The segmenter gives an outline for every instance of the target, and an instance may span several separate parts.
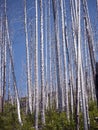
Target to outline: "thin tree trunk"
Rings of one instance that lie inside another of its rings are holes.
[[[55,43],[54,45],[54,49],[53,47],[54,53],[54,58],[53,56],[54,60],[53,58],[54,62],[54,80],[55,82],[54,81],[55,91],[55,100],[56,110],[58,110],[58,88],[57,81],[57,77],[56,64],[56,58],[55,47]]]
[[[71,11],[71,15],[72,27],[73,36],[74,42],[75,54],[76,64],[77,62],[77,49],[76,36],[76,18],[74,6],[73,0],[70,0]]]
[[[87,122],[88,124],[87,119],[87,115],[86,111],[87,113],[86,108],[86,101],[85,97],[86,99],[85,94],[85,85],[84,78],[82,64],[82,60],[81,63],[81,84],[82,82],[81,87],[81,92],[82,96],[81,94],[82,98],[82,101],[83,111],[84,125],[84,130],[88,130],[88,125]],[[80,53],[80,55],[81,55],[81,54]],[[80,56],[80,58],[81,58],[81,57]]]
[[[97,16],[98,14],[98,0],[96,0],[97,10]]]
[[[92,33],[93,35],[92,30],[90,20],[88,12],[87,1],[85,0],[81,1],[83,2],[83,9],[85,17],[84,18],[85,25],[87,38],[88,43],[88,47],[90,60],[91,71],[90,72],[92,76],[91,79],[92,77],[91,81],[92,87],[91,86],[92,93],[91,91],[92,97],[93,101],[94,100],[94,96],[95,82],[95,73],[96,75],[95,68],[95,52],[94,41],[93,37]]]
[[[35,21],[36,19],[35,23],[36,22],[35,37],[35,129],[38,130],[38,115],[39,107],[38,98],[39,100],[38,93],[38,0],[35,0],[35,4],[36,14]]]
[[[20,111],[20,104],[18,92],[16,81],[15,73],[14,70],[14,66],[13,62],[12,53],[10,46],[10,42],[8,29],[7,28],[7,33],[8,41],[8,45],[10,57],[12,69],[12,73],[14,82],[14,86],[16,98],[17,104],[17,110],[19,123],[22,125],[22,123]]]
[[[50,81],[50,85],[49,83],[50,89],[49,93],[50,97],[50,108],[52,108],[52,60],[51,55],[52,51],[51,48],[52,50],[51,44],[52,40],[51,42],[51,0],[48,1],[49,7],[49,11],[47,12],[49,12],[48,16],[49,14],[48,18],[49,16],[48,22],[49,20],[49,26],[48,24],[49,28],[49,32],[48,30],[49,34],[48,33],[49,44],[49,60],[50,62],[49,61],[50,67],[49,65],[50,78],[49,77]]]
[[[64,61],[64,85],[65,91],[65,95],[66,101],[65,99],[66,105],[66,113],[68,121],[69,119],[69,107],[68,94],[68,80],[67,75],[68,77],[67,72],[67,58],[66,53],[67,55],[66,50],[65,37],[65,26],[64,22],[65,24],[64,19],[64,11],[63,4],[64,6],[63,0],[60,0],[61,12],[61,19],[62,27],[62,31],[63,45],[63,53],[64,57],[63,55]]]
[[[48,107],[48,99],[49,101],[48,96],[48,86],[49,88],[48,83],[48,33],[47,35],[48,29],[48,22],[47,13],[48,11],[47,0],[45,0],[45,44],[46,42],[45,48],[46,54],[45,52],[46,58],[45,57],[46,61],[45,63],[46,67],[46,110]]]
[[[0,24],[0,113],[2,110],[2,17],[1,15]]]
[[[27,73],[27,81],[28,93],[28,97],[29,105],[28,103],[29,107],[29,110],[32,115],[32,93],[30,81],[30,66],[29,53],[28,39],[27,25],[27,18],[26,5],[26,0],[24,0],[24,22],[25,32],[25,36],[26,40],[25,38],[26,42],[25,45],[26,43],[26,59]]]
[[[14,68],[14,66],[12,54],[11,46],[9,45],[11,45],[10,40],[9,32],[8,27],[8,22],[6,12],[6,5],[5,8],[5,16],[6,20],[5,18],[6,24],[6,35],[7,41],[8,45],[7,43],[9,52],[11,62],[12,72],[14,83],[15,94],[17,103],[17,108],[18,120],[21,125],[22,125],[22,123],[20,111],[20,104],[18,92],[16,80]],[[6,4],[6,0],[5,1],[5,6]]]
[[[80,48],[81,38],[80,40],[81,36],[81,30],[80,25],[81,27],[80,22],[80,0],[78,2],[78,13],[77,11],[78,15],[77,13],[78,17],[78,22],[77,20],[78,25],[78,29],[77,32],[78,30],[77,37],[78,47],[78,51],[77,55],[78,59],[77,58],[78,62],[78,77],[77,88],[76,87],[77,91],[76,95],[77,93],[76,100],[76,130],[79,130],[79,103],[80,95],[79,97],[80,91],[80,86],[81,88],[80,79],[81,81],[80,76],[80,70],[81,70],[80,66],[81,62],[79,61],[81,60],[80,57],[81,59],[80,54]]]
[[[44,33],[43,26],[44,28],[43,23],[43,0],[40,0],[40,14],[41,22],[41,26],[40,30],[41,28],[40,39],[41,39],[40,44],[40,56],[41,70],[41,118],[42,124],[45,124],[45,95],[44,91],[45,93],[44,89],[45,91],[44,80]]]
[[[10,104],[11,98],[11,62],[9,63],[8,74],[8,101]]]
[[[2,113],[4,110],[5,96],[6,92],[5,94],[6,90],[6,64],[7,50],[7,44],[6,33],[5,29],[6,31],[5,27],[6,23],[5,24],[6,20],[4,23],[4,62],[3,60],[4,64],[3,62],[4,69],[3,80],[3,89],[2,102]],[[6,19],[6,1],[4,1],[4,16],[5,14],[4,19]]]
[[[92,30],[89,17],[87,5],[87,1],[83,0],[83,9],[85,17],[84,18],[85,22],[86,32],[88,40],[88,45],[90,53],[90,57],[92,69],[93,75],[95,78],[95,62],[94,49],[94,42],[92,34]]]
[[[58,24],[59,26],[58,19],[58,11],[57,4],[55,0],[52,0],[53,8],[54,23],[55,34],[55,38],[56,46],[55,44],[56,56],[56,61],[57,75],[57,80],[58,84],[57,82],[58,87],[57,85],[58,89],[58,107],[59,111],[62,111],[62,91],[61,84],[60,69],[60,48],[59,37],[59,33]]]

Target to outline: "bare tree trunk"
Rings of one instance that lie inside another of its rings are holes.
[[[57,82],[58,88],[58,107],[59,111],[62,111],[62,91],[61,84],[60,69],[60,48],[59,37],[59,33],[58,24],[59,26],[58,19],[58,11],[57,4],[55,0],[52,0],[53,8],[54,23],[55,33],[55,40],[56,44],[55,48],[56,52],[56,61],[57,75],[57,80],[58,84]]]
[[[94,41],[93,38],[91,25],[89,17],[87,5],[87,1],[85,0],[83,0],[83,9],[85,17],[84,18],[85,22],[86,32],[88,40],[88,45],[90,53],[90,57],[92,70],[93,75],[95,78],[95,57],[94,52],[95,54],[94,50],[95,51],[94,45]]]
[[[76,64],[77,62],[77,49],[76,36],[76,23],[77,25],[76,20],[76,13],[73,0],[70,0],[71,11],[71,15],[72,27],[73,34],[74,44],[75,52]]]
[[[31,22],[30,29],[30,38],[29,49],[29,53],[30,57],[29,55],[30,59],[29,57],[30,61],[30,83],[31,89],[32,93],[31,91],[32,97],[32,108],[34,113],[35,110],[35,21],[34,21],[33,26]]]
[[[86,106],[85,102],[86,104],[85,95],[85,84],[83,70],[82,61],[81,46],[81,16],[80,18],[81,14],[81,1],[79,0],[78,3],[78,87],[81,88],[81,92],[82,104],[83,111],[81,112],[83,112],[84,124],[84,129],[87,130],[88,130],[87,117],[86,110]],[[77,124],[78,122],[77,129],[79,129],[79,118],[78,116],[78,120]],[[79,117],[79,107],[78,105],[77,114]]]
[[[4,69],[2,70],[4,70],[3,79],[3,89],[2,102],[2,113],[4,110],[5,96],[6,88],[6,64],[7,50],[7,45],[6,32],[5,25],[6,27],[6,20],[4,23],[4,58],[3,65]],[[6,1],[4,1],[4,19],[6,19]]]
[[[2,110],[2,50],[1,52],[2,46],[2,18],[1,16],[0,25],[0,113]]]
[[[66,54],[67,54],[66,51],[65,36],[65,26],[64,22],[65,24],[64,19],[64,11],[63,4],[64,6],[63,0],[60,0],[61,12],[61,17],[62,27],[62,31],[63,45],[63,51],[64,65],[64,85],[65,91],[65,95],[66,101],[65,99],[66,105],[66,113],[68,121],[69,119],[69,107],[68,94],[68,80],[67,75],[68,77],[67,72],[67,61],[66,57],[67,59]],[[64,90],[63,89],[63,91],[64,91]]]
[[[42,124],[45,124],[45,95],[44,91],[45,93],[44,79],[44,35],[43,26],[44,28],[43,23],[43,0],[40,0],[40,11],[41,25],[41,30],[40,39],[41,37],[40,46],[40,56],[41,70],[41,118]]]
[[[48,82],[46,82],[46,86],[45,91],[46,89],[45,93],[46,97],[46,109],[48,109],[49,103],[49,99],[48,94],[49,96],[49,89],[48,91],[49,85],[48,87]]]
[[[22,125],[22,123],[20,111],[20,104],[18,92],[16,81],[15,73],[14,70],[14,66],[13,62],[12,53],[10,46],[10,41],[9,36],[8,37],[8,43],[9,41],[8,45],[10,57],[12,69],[12,73],[14,82],[14,88],[16,97],[17,105],[17,110],[19,123]],[[9,34],[7,31],[7,35],[9,35]]]
[[[46,94],[46,110],[48,107],[48,100],[49,102],[48,95],[48,86],[49,88],[48,83],[48,33],[47,35],[48,29],[48,20],[47,15],[48,9],[47,2],[48,4],[47,0],[45,0],[45,44],[46,42],[45,49],[46,54],[45,52],[46,58],[45,57],[46,61],[45,63],[46,67],[46,90],[45,88],[46,92],[45,96]]]
[[[84,118],[84,128],[85,130],[88,130],[88,124],[87,124],[88,122],[87,122],[87,113],[86,112],[88,112],[86,111],[86,96],[85,96],[85,91],[87,90],[85,89],[85,81],[84,82],[83,67],[82,67],[82,61],[81,61],[81,82],[82,84],[81,84],[81,94],[83,94],[81,95],[82,96],[82,106],[83,106],[83,118]],[[81,58],[81,56],[80,57]],[[81,48],[80,48],[81,49]],[[80,51],[81,51],[81,50]],[[81,54],[80,54],[81,55]]]
[[[48,1],[49,6],[47,7],[49,7],[49,11],[47,12],[49,12],[49,16],[47,17],[49,17],[48,22],[49,20],[49,26],[48,24],[49,28],[49,32],[48,30],[49,34],[48,33],[49,44],[49,59],[50,63],[49,61],[50,67],[49,65],[50,78],[50,85],[49,83],[50,89],[49,93],[50,97],[50,108],[52,108],[52,60],[51,55],[52,51],[51,48],[52,50],[51,45],[51,41],[52,43],[51,38],[51,0]]]
[[[76,130],[79,130],[79,111],[80,113],[79,107],[79,103],[80,95],[79,97],[80,91],[81,83],[80,79],[81,81],[80,77],[80,73],[81,67],[80,69],[81,64],[81,60],[80,57],[81,59],[80,55],[81,57],[80,52],[80,48],[81,38],[81,34],[80,21],[80,0],[78,2],[78,13],[77,11],[78,15],[77,13],[78,17],[77,20],[78,18],[77,25],[78,23],[77,27],[78,25],[77,30],[78,28],[77,32],[77,36],[78,48],[77,56],[78,60],[77,58],[78,62],[77,61],[78,69],[78,76],[77,74],[78,77],[77,86],[76,90],[77,88],[77,92],[76,95],[77,93],[76,100]]]
[[[0,57],[0,113],[2,110],[2,92],[1,81],[2,81],[1,78],[1,55]],[[0,47],[0,56],[1,54],[1,45]]]
[[[27,25],[27,18],[26,5],[26,0],[24,0],[24,22],[25,32],[25,36],[26,40],[25,38],[26,42],[26,58],[27,72],[27,81],[28,93],[28,97],[29,105],[28,103],[29,107],[29,110],[32,115],[32,93],[30,81],[30,66],[29,53],[28,39]]]
[[[8,101],[10,104],[11,98],[11,62],[9,63],[8,74]]]
[[[8,22],[6,12],[6,0],[5,1],[5,16],[6,20],[5,18],[6,24],[6,35],[7,41],[8,45],[7,43],[9,51],[9,52],[11,63],[12,69],[12,73],[14,82],[14,86],[16,98],[17,104],[17,108],[18,120],[21,125],[22,125],[22,123],[20,111],[20,104],[18,92],[16,81],[16,79],[14,69],[14,67],[13,60],[11,47],[10,44],[11,46],[9,33],[8,26]]]
[[[35,129],[38,130],[38,113],[39,107],[38,98],[39,100],[38,93],[38,0],[35,0],[35,6],[36,12],[36,16],[35,21],[36,19],[35,23],[36,22],[35,37]]]
[[[92,85],[91,90],[92,98],[94,101],[94,93],[95,89],[94,91],[95,87],[95,73],[96,75],[95,68],[95,49],[94,45],[95,47],[94,42],[93,35],[91,25],[88,11],[87,2],[86,0],[81,1],[83,2],[83,9],[85,17],[84,18],[85,25],[87,38],[88,43],[88,47],[90,60],[90,65],[91,69],[90,67],[91,71],[90,72],[92,76],[91,77],[91,83]]]
[[[54,45],[54,75],[55,85],[54,83],[55,87],[55,101],[57,111],[58,109],[58,91],[57,78],[57,73],[56,68],[57,70],[56,65],[56,56],[55,43]]]
[[[33,113],[35,110],[35,84],[33,84]]]
[[[13,62],[12,53],[10,46],[10,41],[9,37],[8,26],[7,28],[7,33],[8,41],[8,45],[10,57],[12,69],[12,73],[14,82],[14,86],[16,98],[17,104],[17,110],[19,123],[22,125],[22,123],[20,111],[20,104],[18,92],[17,87],[15,74],[14,70],[14,66]]]
[[[0,24],[0,113],[2,110],[2,17],[1,15]]]
[[[84,63],[85,61],[84,65],[85,63],[85,71],[84,69],[85,73],[84,76],[85,74],[85,94],[86,100],[85,98],[86,102],[86,108],[87,118],[88,130],[90,127],[90,120],[89,116],[88,105],[89,93],[88,92],[89,88],[88,85],[89,87],[88,78],[88,65],[89,61],[87,55],[87,48],[88,50],[87,45],[86,31],[86,30],[84,25],[84,48],[85,54],[85,58]],[[84,24],[85,26],[85,21],[84,20]]]
[[[96,5],[97,5],[97,12],[98,12],[98,0],[96,0]],[[98,14],[98,13],[97,14]]]

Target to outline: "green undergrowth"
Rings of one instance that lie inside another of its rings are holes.
[[[34,127],[34,112],[31,116],[31,114],[25,114],[23,110],[21,110],[21,114],[23,123],[22,127],[18,122],[18,119],[17,114],[16,107],[11,105],[11,104],[6,103],[5,107],[4,108],[4,112],[2,113],[0,113],[0,130],[35,130]],[[41,122],[41,115],[39,115],[39,130],[76,130],[75,117],[75,113],[73,119],[70,119],[70,122],[67,121],[66,114],[65,112],[59,112],[54,109],[51,110],[47,110],[45,114],[46,118],[45,116],[45,121],[46,121],[45,125],[42,125]],[[92,102],[90,102],[89,105],[89,113],[90,123],[89,130],[98,130],[98,123],[95,119],[95,117],[98,117],[98,109],[96,103]],[[83,128],[83,116],[81,112],[80,115],[80,130],[83,130],[84,126]]]

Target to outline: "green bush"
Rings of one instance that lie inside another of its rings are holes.
[[[15,106],[13,106],[10,104],[6,103],[5,107],[4,108],[4,112],[2,113],[0,113],[0,130],[35,130],[34,127],[34,112],[31,116],[31,114],[27,114],[27,116],[21,109],[21,114],[23,123],[22,127],[18,122],[17,111]],[[54,108],[50,110],[47,110],[45,114],[45,118],[46,122],[45,125],[42,125],[41,122],[41,116],[39,113],[39,130],[76,130],[75,123],[75,113],[73,119],[70,120],[70,122],[67,121],[66,114],[65,112],[59,112],[54,109],[56,108]],[[89,114],[90,122],[90,126],[89,130],[98,130],[98,122],[95,121],[95,117],[98,117],[98,110],[97,106],[95,102],[90,102],[89,105]],[[83,116],[81,112],[79,116],[80,120],[80,130],[81,130],[85,129],[83,127]]]
[[[65,112],[59,112],[52,110],[54,111],[50,110],[52,111],[47,111],[46,114],[46,123],[43,129],[44,130],[51,130],[49,129],[54,130],[66,130],[64,129],[70,130],[74,130],[74,122],[73,121],[69,122],[67,120]]]

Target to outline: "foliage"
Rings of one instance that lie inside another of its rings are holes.
[[[68,122],[66,116],[65,112],[60,112],[62,113],[52,110],[48,111],[47,110],[46,117],[46,125],[45,125],[43,130],[51,130],[49,129],[54,130],[65,130],[65,129],[69,130],[73,130],[74,129],[73,125],[74,127],[74,122]]]
[[[98,108],[95,102],[90,102],[89,106],[89,110],[90,120],[90,129],[93,130],[98,130],[98,122],[96,120],[95,122],[95,117],[98,117]]]
[[[35,130],[34,127],[34,114],[30,115],[32,114],[27,114],[27,115],[21,110],[22,119],[23,123],[23,126],[20,126],[20,124],[18,122],[16,107],[13,104],[13,106],[10,104],[6,103],[5,107],[4,108],[4,112],[0,114],[0,130]],[[73,117],[74,120],[70,119],[72,120],[69,122],[67,121],[66,114],[65,112],[59,112],[53,108],[54,109],[48,110],[47,109],[45,116],[46,114],[46,124],[43,126],[42,127],[40,115],[39,116],[39,129],[42,130],[75,130],[75,123],[74,119],[75,120]],[[98,117],[98,111],[97,106],[95,102],[90,102],[89,104],[89,108],[90,124],[90,128],[88,129],[93,130],[97,130],[98,128],[98,122],[95,121],[95,117]],[[83,116],[81,112],[80,115],[80,130],[83,130]]]
[[[17,114],[15,110],[15,106],[11,106],[10,104],[6,104],[5,107],[4,112],[0,114],[0,130],[17,130],[18,125],[19,126],[17,118]]]

